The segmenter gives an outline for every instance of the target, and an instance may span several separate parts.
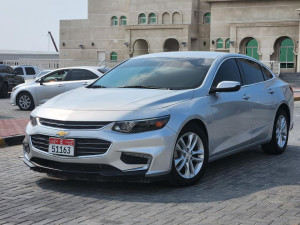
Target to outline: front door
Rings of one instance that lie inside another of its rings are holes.
[[[238,148],[245,145],[250,144],[251,134],[251,112],[252,108],[247,99],[248,93],[248,88],[243,86],[238,92],[218,92],[209,96],[211,106],[213,121],[212,128],[213,126],[212,143],[213,149],[212,154],[215,156]],[[228,59],[223,62],[218,70],[215,78],[212,87],[217,87],[218,84],[223,81],[236,81],[242,83],[241,75],[235,59]]]
[[[64,92],[65,92],[65,88],[66,82],[67,84],[66,78],[70,70],[66,69],[64,70],[59,70],[51,73],[41,78],[42,79],[42,83],[36,87],[36,95],[38,102],[39,105],[44,103],[48,100]]]

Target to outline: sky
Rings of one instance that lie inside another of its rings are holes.
[[[0,22],[1,20],[0,43],[0,50],[11,50],[34,51],[48,51],[55,52],[52,42],[49,45],[48,31],[51,31],[57,45],[59,48],[59,21],[69,19],[86,19],[88,15],[88,0],[0,0],[1,5]]]

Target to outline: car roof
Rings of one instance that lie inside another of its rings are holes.
[[[219,56],[223,56],[229,53],[219,52],[200,51],[180,51],[178,52],[166,52],[156,53],[145,55],[134,57],[137,58],[154,58],[158,57],[179,58],[204,58],[215,59],[219,57]]]

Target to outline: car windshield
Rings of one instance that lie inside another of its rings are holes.
[[[88,88],[138,88],[169,89],[173,89],[177,90],[182,89],[192,89],[200,86],[202,83],[214,59],[200,58],[168,58],[158,57],[156,58],[143,58],[131,59],[118,66],[109,72],[90,86]]]

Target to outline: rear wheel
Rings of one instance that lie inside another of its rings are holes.
[[[207,165],[208,159],[208,150],[207,137],[198,125],[190,124],[183,128],[179,135],[175,146],[171,172],[169,176],[169,181],[172,185],[177,186],[187,186],[192,185],[199,181],[204,172]]]
[[[33,110],[35,106],[34,107],[34,102],[32,97],[29,93],[25,92],[22,92],[18,95],[17,100],[17,104],[21,110],[30,111],[28,110]]]
[[[5,83],[1,86],[3,87],[0,89],[0,97],[3,97],[4,98],[8,96],[8,87],[7,83]]]
[[[263,145],[262,146],[263,151],[268,154],[279,154],[283,153],[286,149],[288,141],[289,131],[289,124],[287,115],[285,111],[281,109],[279,109],[275,118],[273,129],[272,138],[270,142]]]

